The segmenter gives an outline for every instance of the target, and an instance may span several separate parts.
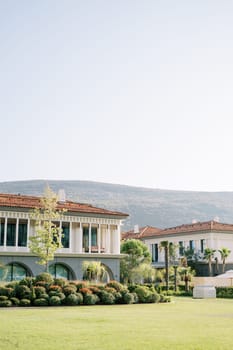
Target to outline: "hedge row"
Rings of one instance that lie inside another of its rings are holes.
[[[116,281],[111,281],[104,285],[94,285],[84,281],[77,281],[73,282],[64,280],[65,279],[53,278],[50,274],[44,273],[34,278],[30,277],[25,278],[18,282],[12,282],[0,287],[0,307],[19,306],[40,306],[79,305],[91,305],[100,304],[104,305],[119,304],[147,303],[166,302],[170,301],[170,297],[157,293],[153,286],[149,286],[135,285],[127,287]]]

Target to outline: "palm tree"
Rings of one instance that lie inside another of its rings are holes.
[[[162,250],[164,250],[165,268],[165,274],[166,290],[170,289],[169,288],[169,242],[167,241],[162,241],[161,243],[160,241],[160,245],[159,249]]]
[[[225,271],[226,260],[230,254],[231,252],[231,250],[225,247],[222,247],[222,248],[218,250],[221,256],[222,264],[222,273],[226,272]]]
[[[212,260],[214,256],[214,254],[216,251],[216,250],[209,248],[205,248],[204,253],[204,259],[208,261],[209,269],[209,276],[213,275],[212,274]]]

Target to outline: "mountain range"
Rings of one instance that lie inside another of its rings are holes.
[[[134,225],[145,226],[147,225],[162,228],[169,227],[201,221],[215,220],[225,223],[233,223],[233,192],[207,192],[185,191],[156,189],[88,181],[54,180],[29,180],[27,181],[20,181],[0,182],[0,193],[18,193],[28,195],[34,195],[39,196],[43,194],[44,190],[47,185],[56,193],[61,189],[65,190],[66,199],[83,203],[88,203],[96,206],[113,210],[117,210],[129,214],[129,218],[125,221],[123,231],[133,229]]]

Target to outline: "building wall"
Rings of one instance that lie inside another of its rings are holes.
[[[85,261],[99,261],[105,266],[109,276],[109,279],[114,279],[119,281],[120,275],[120,263],[119,256],[107,256],[103,257],[88,255],[84,256],[62,256],[57,254],[52,262],[50,260],[49,266],[56,264],[62,265],[69,269],[71,278],[69,279],[76,280],[82,280],[83,278],[82,263]],[[38,258],[34,256],[26,255],[0,255],[0,263],[4,265],[18,264],[25,268],[30,276],[35,276],[45,271],[45,267],[38,264],[37,262]]]
[[[56,253],[54,261],[49,264],[62,264],[70,270],[72,279],[82,279],[83,275],[82,270],[82,265],[83,261],[100,261],[106,268],[109,274],[109,278],[119,280],[120,276],[119,268],[121,255],[120,254],[120,233],[121,219],[115,218],[96,217],[93,215],[85,216],[85,212],[82,216],[63,214],[59,220],[58,224],[61,228],[63,223],[69,224],[69,247],[60,249]],[[35,234],[35,221],[30,218],[30,213],[23,211],[18,211],[14,210],[0,211],[0,263],[6,265],[18,264],[25,267],[30,275],[34,276],[44,271],[44,267],[36,263],[38,259],[30,253],[29,244],[29,237]],[[19,246],[19,229],[20,223],[25,223],[27,227],[27,242],[26,246]],[[13,243],[9,243],[8,224],[15,225]],[[92,231],[93,227],[96,233],[96,238],[94,247],[92,241]],[[84,249],[84,230],[86,230],[86,241],[87,245]]]
[[[216,250],[215,257],[217,257],[220,263],[221,259],[221,254],[217,251],[223,247],[226,247],[232,251],[227,259],[227,263],[233,263],[233,232],[226,233],[220,232],[214,232],[208,231],[210,232],[200,232],[176,235],[172,235],[160,237],[146,238],[142,240],[147,246],[151,253],[152,251],[152,244],[158,244],[158,248],[161,242],[166,240],[174,244],[179,245],[179,242],[183,242],[185,248],[189,248],[191,240],[194,245],[194,251],[201,257],[204,255],[201,251],[201,240],[204,240],[204,248],[208,247]],[[164,251],[158,251],[158,262],[164,262]],[[177,249],[177,258],[182,257],[179,253],[179,249]]]

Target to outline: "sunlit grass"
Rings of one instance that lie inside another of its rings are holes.
[[[106,306],[95,306],[44,308],[16,308],[0,309],[0,349],[9,350],[17,349],[24,350],[42,349],[47,350],[84,350],[88,349],[103,350],[136,350],[140,349],[153,350],[157,349],[214,350],[228,350],[233,349],[233,301],[220,299],[196,300],[189,298],[176,298],[171,304],[124,305]]]

